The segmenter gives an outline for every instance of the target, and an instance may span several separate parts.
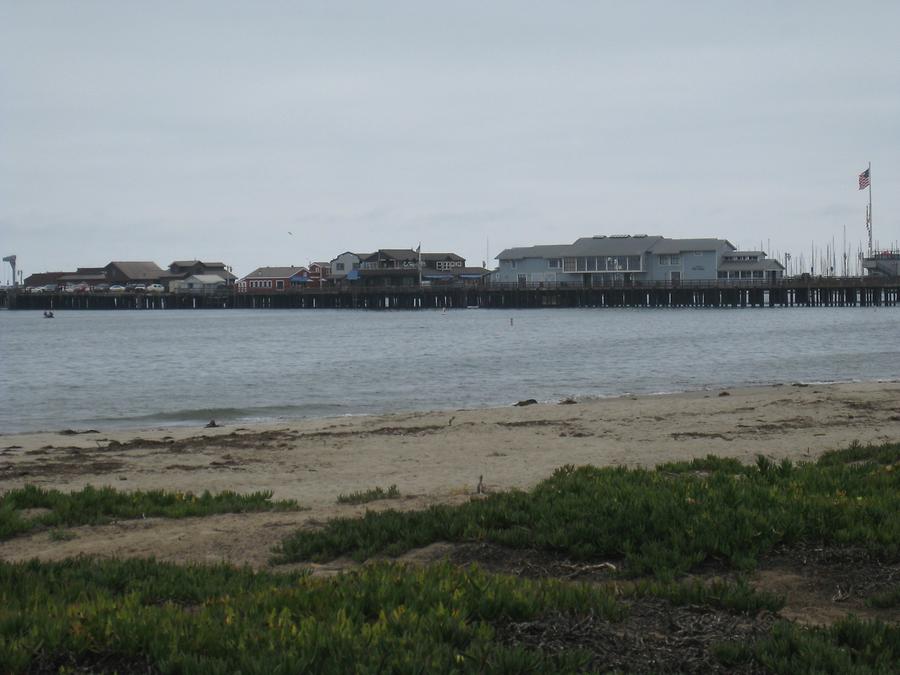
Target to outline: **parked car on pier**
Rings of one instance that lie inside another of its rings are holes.
[[[68,293],[82,293],[90,291],[91,289],[90,285],[83,283],[72,285],[65,285],[64,291]]]
[[[125,287],[121,285],[116,284],[109,287],[108,291],[115,293],[121,293],[126,291]]]
[[[160,293],[165,292],[165,287],[158,283],[147,285],[146,290],[149,293]]]

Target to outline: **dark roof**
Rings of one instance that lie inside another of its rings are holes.
[[[564,244],[562,245],[538,245],[527,247],[518,247],[505,249],[494,258],[496,259],[551,258],[564,256],[569,249],[571,245]]]
[[[198,260],[191,260],[187,261],[173,261],[170,265],[170,267],[191,267],[198,264],[208,268],[224,268],[227,266],[222,262],[205,262]]]
[[[113,261],[107,265],[105,269],[113,267],[117,269],[125,276],[131,279],[153,279],[161,277],[165,272],[155,262],[145,261]]]
[[[566,255],[571,256],[608,256],[641,255],[647,251],[662,238],[658,236],[636,235],[614,235],[610,236],[598,235],[597,236],[581,238],[577,240],[571,245],[570,250]]]
[[[304,272],[306,268],[289,266],[290,267],[262,267],[258,268],[246,276],[242,279],[286,279],[291,277],[300,272]]]
[[[422,253],[421,257],[423,261],[441,261],[443,260],[460,261],[464,262],[465,259],[457,254],[453,253]]]
[[[418,257],[418,253],[411,249],[379,249],[379,250],[364,257],[360,255],[362,260],[367,262],[384,258],[396,260],[416,260]]]
[[[72,273],[66,272],[45,272],[43,273],[34,273],[25,278],[23,285],[28,286],[37,286],[46,285],[58,281],[61,277]]]
[[[650,252],[657,254],[675,254],[685,251],[734,249],[733,245],[726,240],[710,238],[704,239],[669,239],[656,235],[640,235],[598,235],[580,238],[571,244],[533,246],[506,249],[495,257],[499,260],[534,258],[556,258],[578,256],[607,256],[640,255]]]
[[[729,241],[713,238],[675,239],[668,239],[662,238],[652,249],[652,253],[657,254],[678,254],[688,251],[719,251],[725,248],[729,248],[733,250],[734,246]]]

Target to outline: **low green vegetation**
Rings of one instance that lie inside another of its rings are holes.
[[[891,609],[900,608],[900,585],[896,585],[889,589],[873,595],[869,598],[868,603],[871,607],[882,609]]]
[[[691,607],[693,611],[722,609],[751,618],[759,611],[778,609],[781,603],[742,584],[649,582],[620,587],[551,581],[531,581],[443,563],[421,569],[390,563],[373,564],[332,578],[314,578],[303,572],[276,574],[226,566],[176,565],[149,560],[105,561],[82,558],[53,563],[0,563],[0,672],[151,672],[188,674],[305,672],[328,673],[452,673],[573,672],[603,668],[603,658],[577,644],[514,644],[502,639],[503,627],[516,623],[529,625],[562,615],[606,624],[612,632],[629,617],[631,603],[649,597]],[[723,642],[713,646],[714,658],[726,668],[749,664],[777,673],[891,673],[900,655],[900,627],[849,618],[828,629],[809,630],[782,622],[759,641]]]
[[[360,559],[380,553],[393,554],[435,541],[488,541],[512,548],[536,548],[574,560],[617,561],[626,574],[642,578],[590,584],[551,579],[531,580],[442,563],[420,567],[380,561],[333,577],[315,577],[304,571],[276,573],[219,565],[177,565],[149,560],[72,559],[59,562],[0,563],[0,672],[296,673],[499,673],[608,671],[609,644],[626,634],[638,636],[642,651],[670,631],[685,643],[703,638],[703,665],[741,672],[864,674],[896,673],[900,655],[900,625],[847,617],[829,627],[809,628],[773,618],[784,598],[755,590],[740,572],[708,580],[678,580],[682,573],[712,559],[742,570],[779,544],[810,543],[861,548],[889,562],[900,558],[900,443],[870,448],[852,447],[804,465],[760,459],[753,465],[713,457],[641,470],[564,467],[531,491],[493,494],[464,505],[407,513],[392,511],[333,521],[319,532],[293,534],[276,552],[280,562],[327,558],[350,553]],[[46,527],[56,541],[67,538],[66,526],[144,515],[176,517],[233,511],[298,508],[294,502],[271,502],[271,494],[200,496],[157,492],[127,493],[91,488],[70,495],[28,487],[0,497],[0,534]],[[697,626],[752,626],[751,632],[715,631],[705,637],[670,622],[686,615],[710,617]],[[895,608],[900,602],[898,589],[890,588],[868,599],[872,607]],[[658,660],[659,671],[675,665]]]
[[[39,529],[101,524],[117,519],[131,519],[145,517],[181,518],[226,513],[277,510],[294,510],[299,508],[295,501],[271,501],[272,492],[259,492],[243,495],[228,491],[213,495],[209,491],[197,496],[189,492],[149,491],[121,492],[109,487],[96,488],[88,486],[81,490],[69,493],[29,486],[12,490],[0,495],[0,541]],[[66,538],[56,533],[54,538]]]
[[[354,492],[346,495],[342,494],[338,496],[337,502],[343,504],[361,504],[379,500],[392,499],[396,499],[400,497],[400,492],[395,484],[390,486],[387,490],[377,487],[364,491]]]
[[[766,672],[789,675],[804,673],[847,675],[879,674],[890,675],[898,672],[897,665],[900,661],[900,626],[887,624],[879,621],[864,621],[851,616],[825,628],[808,628],[787,622],[777,623],[767,637],[755,643],[722,643],[713,648],[713,652],[719,662],[736,669],[743,664],[753,663],[763,666]]]
[[[609,590],[552,581],[530,582],[442,564],[422,569],[382,564],[330,579],[315,579],[301,573],[270,574],[223,567],[181,567],[149,561],[94,561],[82,559],[58,563],[0,564],[0,672],[135,670],[170,673],[431,672],[568,672],[579,668],[586,658],[576,650],[554,655],[496,643],[492,625],[498,621],[525,621],[552,612],[588,612],[615,621],[626,611]]]
[[[458,506],[435,506],[421,512],[367,512],[364,517],[335,519],[318,531],[299,531],[282,542],[273,559],[281,563],[332,558],[348,554],[361,561],[377,554],[393,555],[438,541],[487,541],[513,548],[537,548],[579,560],[622,560],[629,575],[651,574],[663,579],[671,579],[711,559],[739,569],[752,569],[760,556],[780,544],[803,542],[859,546],[884,559],[900,558],[900,443],[828,453],[816,462],[795,464],[787,460],[775,463],[761,456],[754,466],[715,457],[647,469],[563,467],[532,490],[502,493]]]

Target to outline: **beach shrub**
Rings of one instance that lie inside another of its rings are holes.
[[[722,664],[734,668],[754,661],[764,671],[782,675],[815,674],[850,675],[891,675],[898,672],[897,665],[900,661],[900,626],[887,624],[877,621],[866,621],[850,616],[828,627],[810,628],[787,622],[780,622],[774,626],[770,634],[754,644],[721,643],[712,650]]]
[[[585,655],[575,650],[554,654],[495,643],[493,625],[499,621],[527,621],[546,614],[580,612],[616,622],[626,613],[611,591],[584,584],[527,580],[487,574],[475,568],[461,569],[445,564],[420,569],[382,563],[331,578],[313,578],[303,573],[271,574],[221,566],[178,566],[150,561],[102,561],[81,559],[57,563],[0,563],[0,672],[130,670],[140,664],[145,671],[178,673],[373,672],[570,672],[584,665]]]
[[[0,541],[41,528],[57,528],[108,523],[115,519],[130,519],[146,517],[180,518],[228,513],[267,511],[296,510],[300,508],[294,500],[272,501],[272,492],[259,492],[243,495],[228,491],[215,494],[206,491],[201,494],[157,490],[149,491],[121,492],[109,487],[88,487],[69,493],[27,485],[22,488],[8,491],[0,497]],[[26,517],[22,512],[29,509],[39,510],[36,514]]]
[[[313,577],[304,571],[278,574],[222,565],[178,565],[147,560],[103,560],[81,558],[55,562],[0,563],[0,673],[54,672],[265,673],[425,672],[470,673],[578,672],[604,665],[594,655],[562,640],[525,646],[498,639],[499,628],[515,623],[541,622],[559,615],[618,624],[628,617],[630,603],[642,598],[660,598],[701,611],[716,607],[749,615],[781,606],[770,595],[756,595],[745,582],[642,582],[615,587],[547,580],[534,581],[443,563],[422,568],[382,562],[332,577]],[[848,618],[829,628],[810,629],[780,622],[762,640],[717,644],[712,651],[723,665],[742,672],[807,673],[893,673],[900,654],[900,627]]]
[[[285,539],[274,553],[276,563],[327,559],[349,554],[361,561],[377,554],[393,555],[438,541],[488,541],[513,548],[537,548],[579,560],[623,559],[630,574],[672,578],[712,559],[739,569],[752,568],[760,556],[778,545],[802,542],[859,546],[884,559],[900,558],[900,472],[893,469],[900,460],[900,443],[873,448],[848,450],[843,454],[828,454],[820,462],[800,464],[759,458],[755,465],[738,467],[729,461],[707,458],[692,466],[665,465],[655,470],[564,466],[529,492],[517,491],[496,494],[458,506],[434,506],[418,512],[367,512],[364,517],[334,519],[319,531],[300,531]]]
[[[900,608],[900,585],[896,585],[884,591],[875,594],[870,597],[867,602],[869,606],[881,609],[889,609]]]
[[[337,499],[337,503],[357,505],[379,500],[392,499],[396,499],[400,497],[399,489],[394,483],[387,490],[377,487],[364,491],[354,492],[346,495],[340,494]]]

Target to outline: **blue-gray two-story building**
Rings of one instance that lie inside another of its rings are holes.
[[[671,239],[659,236],[637,235],[600,235],[578,239],[572,244],[523,247],[506,249],[497,256],[498,268],[491,274],[491,281],[497,283],[536,284],[565,284],[583,286],[599,286],[618,283],[647,282],[717,281],[723,279],[722,267],[730,270],[723,278],[771,279],[783,277],[784,268],[777,261],[766,259],[763,252],[754,251],[743,257],[729,241],[711,238],[691,239]],[[742,263],[746,263],[746,276],[742,276]]]

